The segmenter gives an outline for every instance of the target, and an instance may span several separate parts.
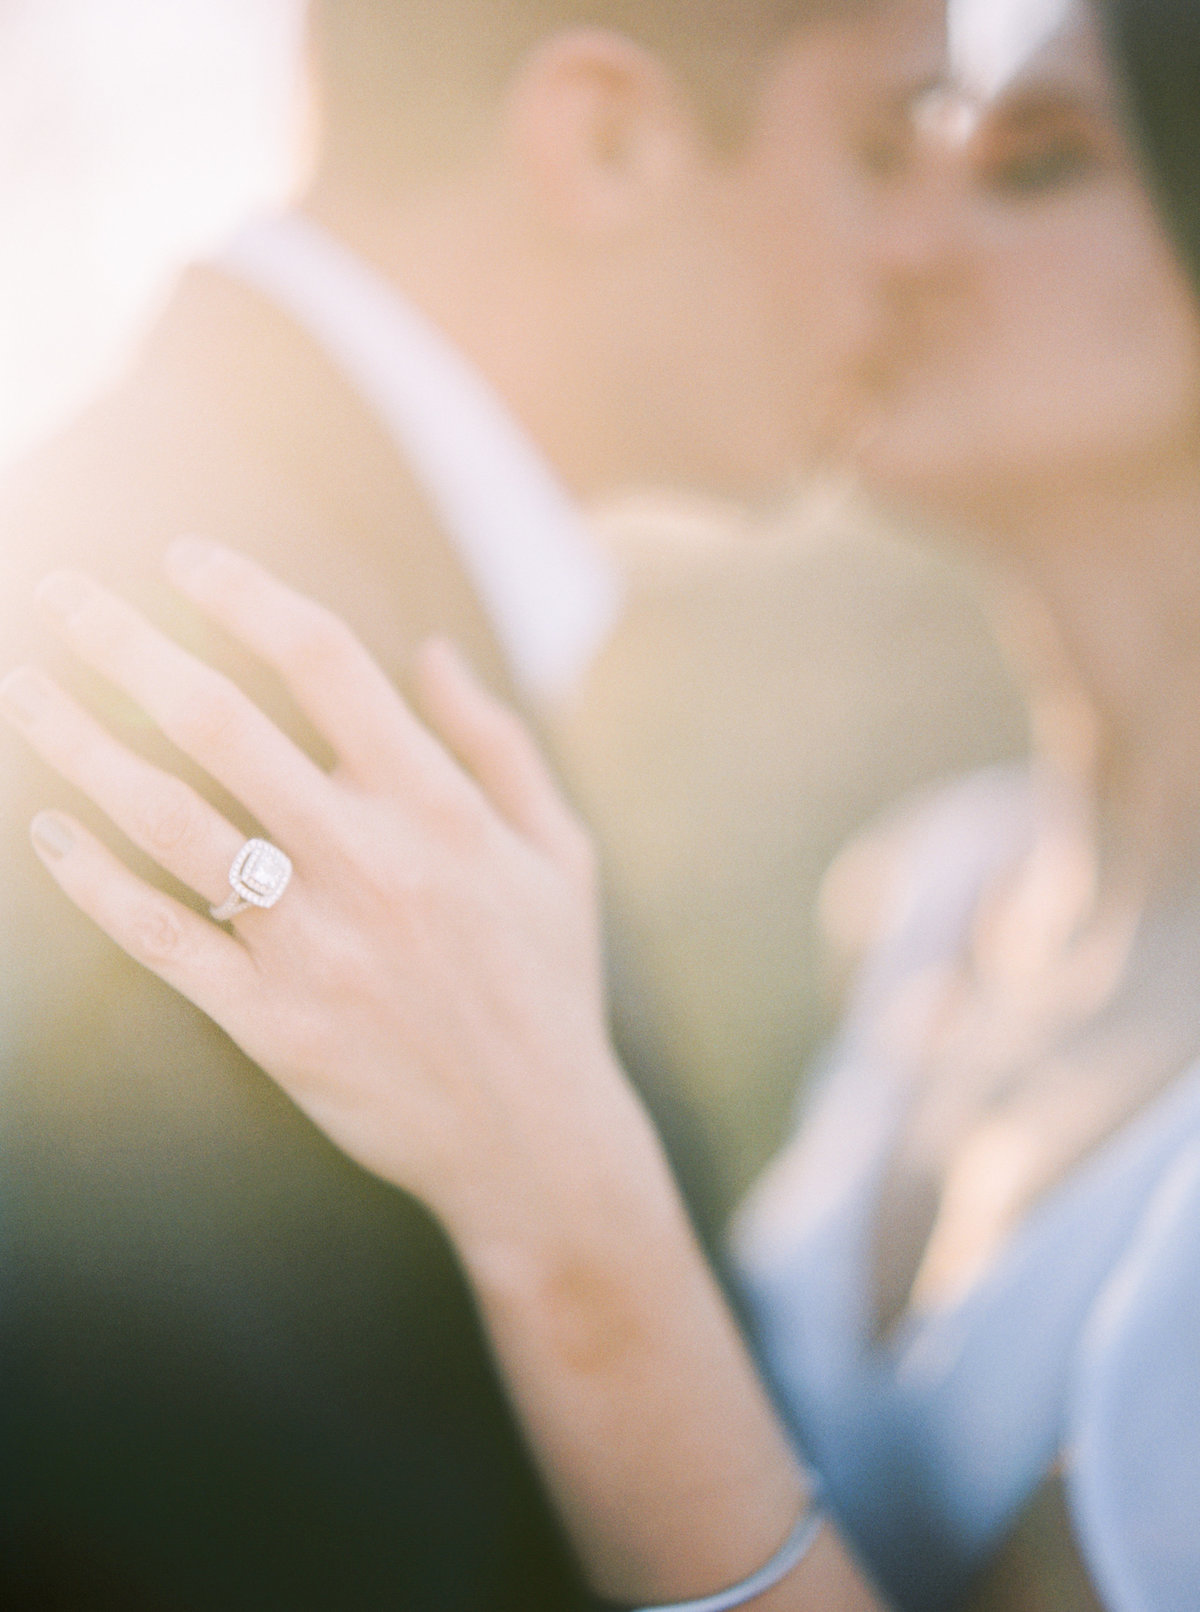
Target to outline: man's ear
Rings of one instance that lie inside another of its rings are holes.
[[[508,90],[502,121],[505,143],[535,206],[553,226],[593,237],[621,234],[655,216],[671,188],[685,180],[700,151],[703,133],[680,85],[662,61],[620,33],[594,28],[573,28],[553,35],[530,52]]]

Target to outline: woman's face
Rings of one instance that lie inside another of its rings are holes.
[[[1181,453],[1200,454],[1200,322],[1192,292],[1150,203],[1121,124],[1116,94],[1094,21],[1082,16],[1062,30],[982,113],[955,97],[925,97],[905,138],[882,143],[874,158],[879,198],[877,253],[884,312],[878,340],[864,369],[862,428],[855,455],[869,483],[951,515],[985,511],[1003,500],[1066,488],[1074,479],[1117,478],[1127,484]]]

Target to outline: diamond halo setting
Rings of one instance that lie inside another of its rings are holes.
[[[271,842],[255,838],[247,841],[238,854],[229,871],[231,894],[223,904],[210,908],[212,917],[219,922],[224,922],[251,907],[269,909],[277,903],[285,891],[292,877],[293,867],[290,857]]]

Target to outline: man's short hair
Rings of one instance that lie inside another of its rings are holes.
[[[447,164],[475,144],[521,59],[541,38],[573,26],[593,26],[618,31],[668,60],[691,91],[717,137],[734,137],[759,61],[795,29],[811,22],[878,8],[883,0],[311,0],[314,62],[324,121],[322,166],[380,180],[415,175]]]

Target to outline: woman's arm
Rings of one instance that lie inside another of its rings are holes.
[[[322,772],[229,683],[153,629],[127,605],[79,575],[58,573],[38,591],[43,606],[72,650],[137,701],[170,739],[238,799],[294,862],[294,876],[275,910],[239,913],[230,931],[142,882],[78,823],[56,812],[35,820],[34,843],[60,885],[119,945],[212,1016],[355,1160],[427,1202],[457,1245],[535,1452],[597,1590],[621,1602],[669,1601],[711,1592],[750,1574],[778,1549],[807,1500],[804,1480],[696,1243],[652,1128],[617,1065],[606,1032],[591,851],[520,723],[476,685],[447,646],[429,646],[418,670],[423,727],[343,624],[230,551],[188,541],[173,548],[168,569],[179,588],[276,670],[339,759]],[[0,687],[4,710],[49,763],[91,797],[129,838],[210,904],[229,897],[228,869],[246,837],[190,788],[127,751],[40,672],[23,667]],[[758,1606],[867,1608],[876,1604],[828,1528],[810,1557]]]

